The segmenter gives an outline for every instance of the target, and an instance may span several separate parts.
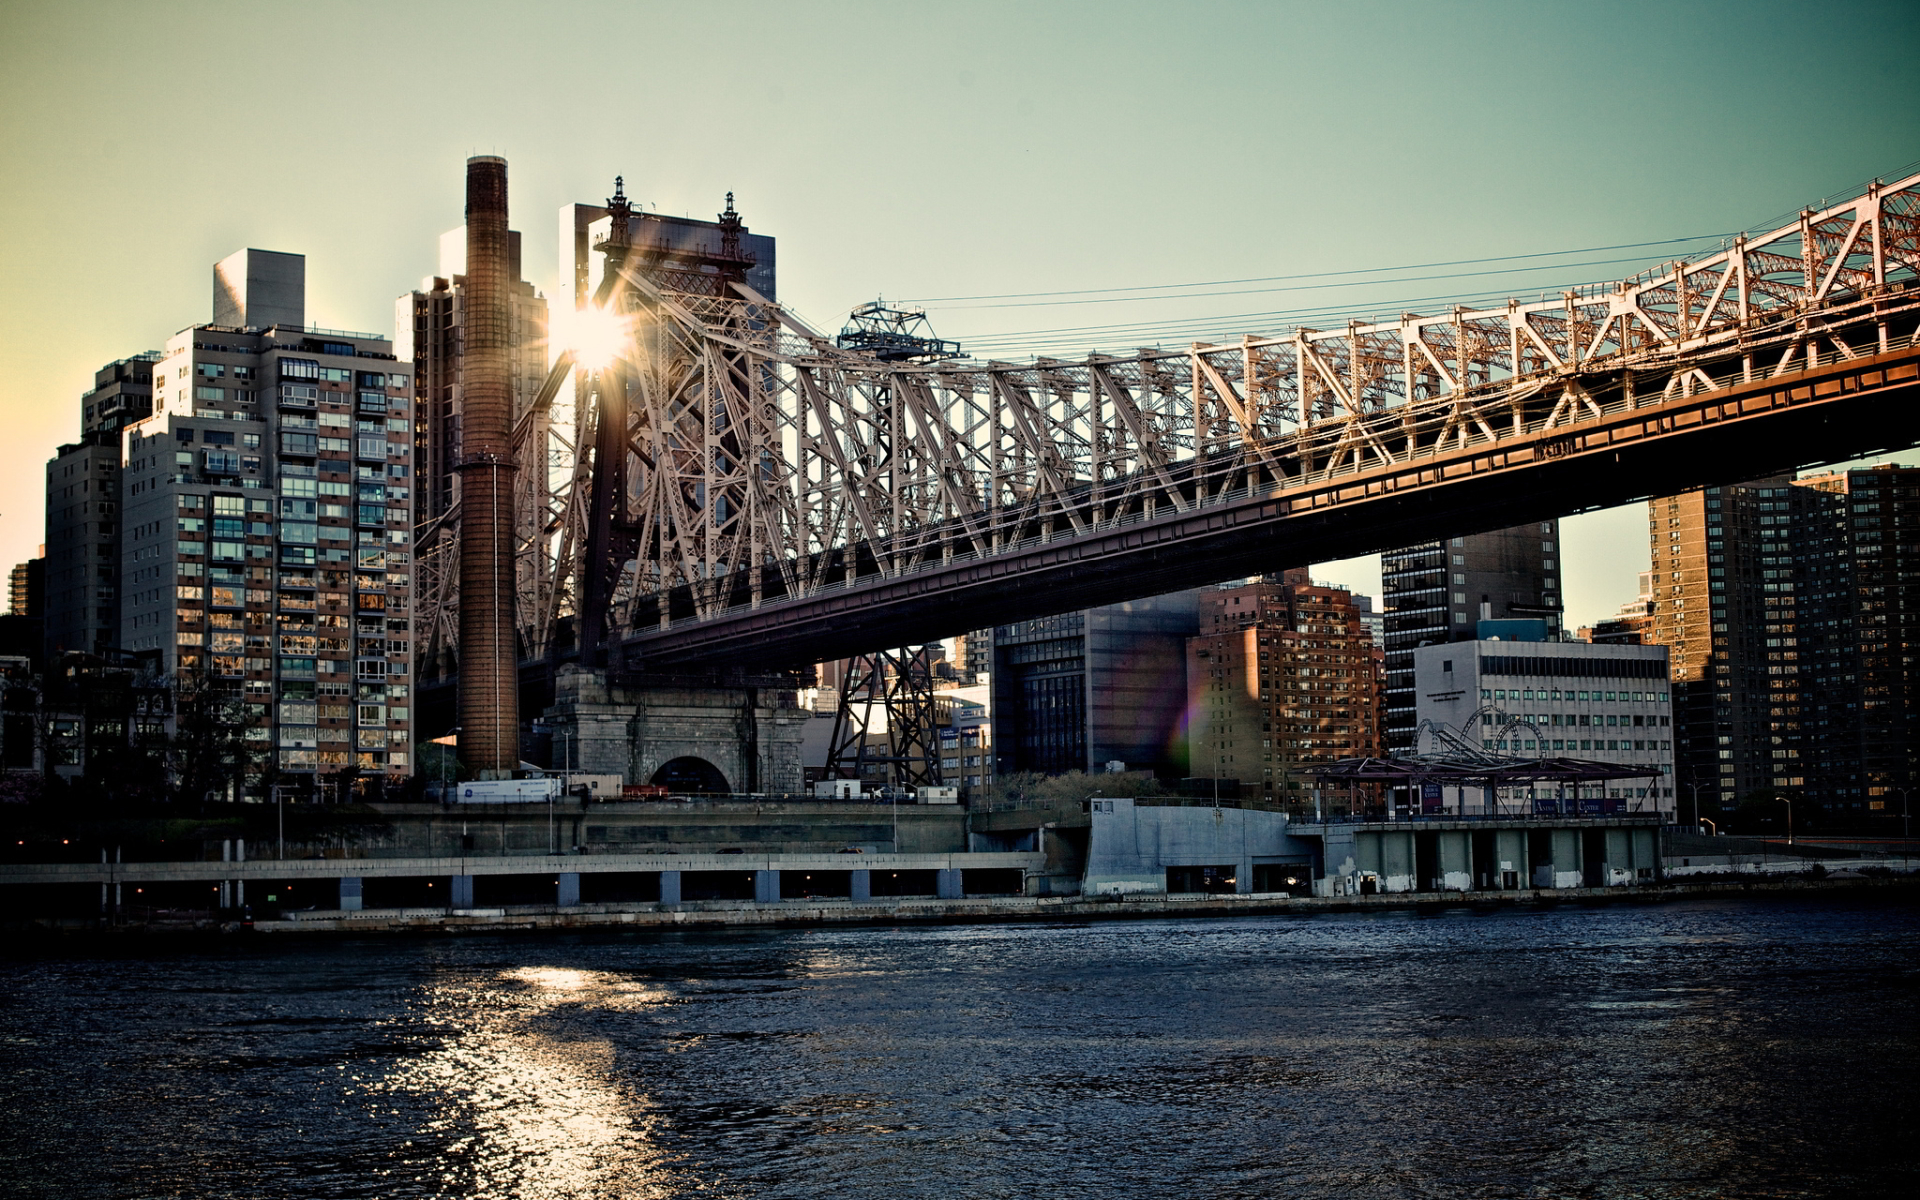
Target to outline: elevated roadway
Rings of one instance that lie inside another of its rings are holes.
[[[900,574],[871,572],[853,582],[634,632],[620,648],[626,666],[652,670],[734,664],[795,665],[1274,570],[1362,554],[1429,539],[1591,510],[1920,444],[1920,351],[1909,334],[1883,352],[1849,356],[1830,350],[1785,371],[1696,390],[1678,386],[1637,395],[1631,370],[1581,377],[1512,404],[1506,421],[1360,465],[1314,470],[1308,455],[1280,446],[1270,476],[1209,496],[1199,471],[1189,468],[1184,509],[1170,505],[1010,543],[996,553],[952,553]],[[1558,398],[1574,383],[1593,402],[1554,420]],[[1376,421],[1397,434],[1402,418],[1389,413]]]

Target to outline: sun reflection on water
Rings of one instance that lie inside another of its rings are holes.
[[[437,1147],[438,1178],[417,1181],[450,1196],[538,1198],[549,1197],[669,1197],[703,1189],[677,1157],[660,1144],[668,1122],[617,1070],[612,1040],[592,1034],[592,1019],[603,1014],[640,1012],[670,1002],[668,994],[614,973],[534,966],[481,974],[453,974],[421,990],[418,1015],[441,1034],[430,1050],[400,1062],[386,1077],[353,1084],[375,1107],[409,1097],[428,1111],[411,1144]]]

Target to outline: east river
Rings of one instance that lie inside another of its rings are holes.
[[[1899,899],[1845,896],[1528,910],[904,929],[856,928],[730,934],[349,940],[236,937],[203,943],[18,950],[0,960],[0,1194],[39,1197],[1739,1197],[1920,1196],[1920,907]]]

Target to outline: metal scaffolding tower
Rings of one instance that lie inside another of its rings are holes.
[[[868,779],[870,767],[884,767],[891,787],[914,788],[943,785],[938,740],[940,723],[933,688],[934,645],[858,656],[843,662],[843,680],[826,767],[827,779]],[[884,733],[884,754],[873,734]]]

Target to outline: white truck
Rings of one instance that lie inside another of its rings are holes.
[[[542,803],[559,798],[561,794],[561,780],[543,776],[542,778],[474,781],[459,783],[455,802],[461,804],[487,804]]]

